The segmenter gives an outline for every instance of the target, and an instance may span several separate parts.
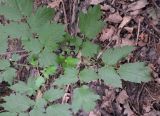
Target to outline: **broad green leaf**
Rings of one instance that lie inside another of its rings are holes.
[[[10,66],[10,62],[7,60],[2,59],[1,61],[0,59],[0,70],[4,70]]]
[[[39,7],[35,12],[32,16],[31,14],[31,16],[28,20],[28,22],[30,26],[33,31],[37,31],[39,28],[43,27],[43,24],[44,26],[47,22],[51,20],[54,13],[54,10],[50,8],[48,8],[45,6],[41,7]]]
[[[103,79],[106,84],[109,85],[113,86],[114,87],[122,87],[121,80],[119,79],[121,79],[116,71],[113,67],[104,67],[100,69],[99,70],[99,75],[100,79]]]
[[[13,54],[11,60],[13,61],[17,61],[21,59],[21,56],[18,54]]]
[[[5,15],[5,17],[11,20],[18,20],[22,19],[23,16],[30,16],[32,12],[33,6],[33,0],[5,0],[5,2],[4,2],[5,4],[0,4],[0,15]]]
[[[19,81],[19,82],[11,86],[10,88],[15,91],[19,93],[24,94],[32,95],[34,92],[33,88],[27,87],[29,86],[25,83],[21,81]]]
[[[31,116],[45,116],[47,115],[43,112],[42,111],[41,109],[34,109],[30,111],[29,114]]]
[[[122,47],[110,48],[105,51],[102,57],[103,61],[108,65],[114,65],[120,60],[125,57],[134,50],[134,47],[132,46],[124,46]]]
[[[17,116],[17,113],[7,112],[2,112],[4,113],[0,113],[0,116]]]
[[[54,84],[57,85],[61,86],[75,83],[78,81],[77,74],[78,74],[78,70],[74,68],[66,68],[64,74],[65,75],[60,75],[60,77],[59,78],[55,80]]]
[[[38,54],[42,49],[43,47],[41,43],[40,43],[38,39],[32,39],[28,41],[22,41],[25,49],[34,54]]]
[[[45,68],[44,69],[42,72],[45,78],[49,78],[49,76],[54,74],[55,73],[57,68],[54,66],[50,66]]]
[[[40,53],[39,57],[38,61],[39,59],[39,63],[41,67],[47,67],[52,65],[56,66],[57,64],[57,58],[56,54],[53,53],[48,51],[49,50],[44,49],[46,50],[44,50]]]
[[[70,57],[67,57],[65,60],[65,65],[69,66],[73,66],[73,67],[77,65],[79,61],[79,59]]]
[[[50,106],[46,109],[46,113],[47,115],[45,116],[53,116],[54,113],[54,116],[71,116],[72,115],[70,111],[69,110],[70,106],[67,104],[58,104]]]
[[[72,109],[75,113],[76,112],[81,109],[82,109],[87,112],[91,111],[92,110],[93,110],[96,105],[96,99],[97,101],[100,97],[89,89],[90,88],[85,85],[81,86],[83,87],[77,88],[75,89],[73,93]]]
[[[0,35],[0,41],[1,39],[0,44],[0,54],[5,53],[8,47],[8,40],[6,36],[6,38],[1,36],[1,33]],[[1,31],[0,30],[0,32],[1,32]]]
[[[129,63],[121,65],[119,69],[118,68],[118,72],[121,78],[127,81],[133,82],[137,83],[146,82],[150,81],[151,79],[150,71],[148,67],[146,67],[144,62],[137,62],[135,63]]]
[[[8,35],[12,38],[16,38],[21,39],[21,37],[23,41],[24,37],[26,39],[27,37],[27,39],[32,37],[31,33],[29,33],[29,28],[27,24],[23,23],[14,22],[10,22],[9,24],[4,25],[0,27],[0,32],[5,33],[3,34]]]
[[[100,6],[96,5],[98,6],[90,7],[87,13],[84,13],[80,12],[79,17],[79,26],[80,30],[87,38],[91,39],[97,36],[98,33],[101,32],[101,31],[104,26],[104,22],[100,21],[100,20],[102,13],[100,10]]]
[[[90,82],[91,81],[99,79],[98,78],[98,76],[96,72],[92,69],[85,69],[81,71],[79,75],[80,80],[84,82]]]
[[[7,102],[2,104],[2,105],[4,108],[6,110],[10,112],[15,112],[19,113],[25,111],[29,108],[35,103],[27,97],[17,93],[16,95],[12,94],[9,96],[4,97],[4,100]]]
[[[91,41],[86,41],[85,43],[84,41],[82,48],[81,53],[82,51],[82,56],[88,57],[92,57],[96,54],[97,54],[98,49],[98,45],[95,44],[90,42]]]
[[[43,86],[41,85],[45,83],[45,80],[42,76],[38,76],[35,81],[35,85],[38,89],[40,86]]]
[[[0,75],[3,79],[3,80],[7,82],[11,85],[12,84],[14,79],[16,76],[16,70],[13,68],[7,68],[7,70],[6,70],[1,74],[3,75]]]
[[[40,42],[45,46],[48,48],[52,49],[52,50],[56,49],[54,47],[55,44],[56,46],[56,43],[61,41],[63,40],[63,36],[65,33],[64,29],[65,31],[65,29],[63,25],[61,24],[53,23],[49,23],[49,22],[47,23],[42,27],[37,30],[38,35],[39,35]]]
[[[43,97],[45,98],[43,99],[47,99],[46,100],[51,102],[62,97],[64,94],[65,93],[64,90],[51,88],[52,89],[50,89],[45,92]]]

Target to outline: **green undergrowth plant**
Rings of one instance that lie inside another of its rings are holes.
[[[9,96],[3,97],[4,101],[0,106],[4,108],[4,112],[0,112],[0,116],[37,116],[35,115],[44,116],[70,116],[75,114],[80,110],[88,112],[94,109],[97,100],[101,97],[88,87],[88,83],[95,80],[102,80],[106,84],[117,88],[122,87],[121,79],[137,83],[146,82],[150,81],[150,72],[144,62],[128,63],[123,64],[119,62],[135,49],[135,47],[131,46],[118,47],[105,50],[101,57],[97,59],[97,56],[101,49],[99,45],[92,42],[92,41],[101,31],[105,24],[101,19],[102,13],[99,6],[89,7],[87,13],[79,12],[79,27],[81,36],[74,37],[65,32],[65,26],[52,20],[55,12],[54,9],[48,8],[45,6],[38,7],[37,9],[33,9],[33,0],[4,0],[0,2],[0,15],[3,15],[7,21],[5,24],[0,24],[0,54],[10,54],[11,58],[2,58],[0,61],[0,82],[7,82],[12,91]],[[27,64],[19,64],[19,60],[21,59],[21,54],[16,51],[7,52],[8,48],[8,40],[19,39],[22,45],[22,51],[25,51],[27,58]],[[37,72],[35,76],[30,75],[26,81],[17,80],[16,73],[21,67],[35,69]],[[64,88],[69,85],[73,86],[73,92],[70,103],[61,103],[62,99],[66,92]],[[59,67],[63,68],[63,73],[57,74]],[[81,64],[86,65],[85,68],[77,68]],[[94,58],[96,63],[90,62],[90,58]],[[93,64],[98,64],[98,69],[94,68]],[[88,63],[86,63],[80,58],[87,59]],[[97,60],[102,59],[102,63],[98,63]],[[49,83],[50,87],[46,88],[46,83]],[[54,81],[49,82],[53,77]],[[81,58],[77,57],[81,53]]]

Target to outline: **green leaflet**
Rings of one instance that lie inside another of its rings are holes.
[[[99,96],[94,93],[94,92],[90,90],[88,86],[84,85],[82,87],[78,88],[75,89],[73,93],[73,97],[72,106],[71,106],[73,111],[76,112],[81,109],[82,109],[87,112],[91,111],[94,107],[95,107],[96,103],[95,101],[99,99]]]
[[[96,54],[98,53],[98,47],[99,49],[98,45],[95,44],[90,42],[91,41],[87,41],[83,43],[82,50],[81,51],[83,56],[88,57],[92,57]]]
[[[15,112],[19,113],[25,111],[35,103],[27,97],[17,93],[16,95],[12,94],[9,96],[4,97],[4,100],[7,102],[2,104],[2,105],[4,108],[6,110],[10,112]],[[14,108],[13,106],[14,103]]]
[[[121,78],[127,81],[135,82],[136,83],[147,82],[151,80],[150,71],[148,67],[146,67],[144,62],[137,62],[135,63],[130,63],[121,65],[118,71],[119,74]]]
[[[70,106],[67,104],[57,104],[55,105],[49,106],[46,110],[46,116],[53,116],[53,114],[56,116],[71,116],[72,115],[70,111],[69,110]]]
[[[92,69],[85,69],[81,71],[79,75],[80,80],[83,82],[87,82],[87,83],[91,81],[99,79],[98,78],[98,76],[96,72]]]
[[[105,64],[110,65],[114,65],[120,60],[125,57],[134,50],[134,47],[132,46],[124,46],[122,47],[110,48],[105,51],[102,57],[102,58],[105,63]]]
[[[31,14],[33,9],[33,0],[5,0],[3,5],[1,2],[0,5],[0,15],[5,15],[6,18],[12,20],[18,20],[22,19],[23,16],[28,16],[28,18]]]
[[[104,67],[100,69],[99,70],[99,74],[98,72],[100,79],[103,79],[106,84],[114,87],[122,87],[121,80],[119,79],[121,79],[116,71],[113,67]]]
[[[78,80],[77,76],[78,72],[78,70],[74,68],[68,67],[70,68],[65,68],[65,70],[64,75],[62,75],[57,79],[55,80],[54,84],[56,85],[63,86],[64,85],[76,83]]]
[[[97,34],[101,31],[104,26],[104,22],[103,22],[100,20],[102,13],[100,10],[100,6],[93,6],[95,7],[90,7],[88,11],[86,12],[88,13],[84,13],[80,12],[79,17],[79,26],[80,30],[87,38],[92,39],[97,36]]]
[[[50,89],[44,93],[44,94],[43,98],[46,99],[46,100],[51,102],[62,97],[64,94],[65,93],[64,90],[52,88]]]

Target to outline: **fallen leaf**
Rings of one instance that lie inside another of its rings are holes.
[[[115,23],[120,23],[122,21],[122,17],[120,16],[118,12],[117,12],[113,14],[110,14],[108,18],[106,18],[107,21]]]
[[[122,21],[120,25],[119,24],[119,28],[123,28],[129,21],[130,23],[131,17],[132,16],[124,16]]]
[[[121,104],[125,104],[127,99],[130,97],[128,96],[126,91],[124,90],[122,90],[116,99],[117,102]]]
[[[96,5],[104,1],[105,0],[91,0],[90,3],[92,5]]]
[[[48,4],[48,5],[50,8],[54,8],[59,7],[60,4],[62,0],[54,0],[54,1]]]
[[[115,31],[114,27],[110,27],[112,28],[107,28],[102,31],[102,34],[100,38],[99,37],[100,41],[104,42],[106,40],[111,39],[111,38],[113,35]]]
[[[128,31],[130,33],[132,33],[134,28],[132,27],[124,27],[124,29]]]
[[[148,3],[148,1],[146,0],[139,0],[139,1],[132,3],[129,5],[128,6],[127,12],[128,11],[132,11],[144,8]]]

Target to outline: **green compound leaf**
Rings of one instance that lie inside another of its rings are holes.
[[[79,59],[70,57],[67,57],[65,60],[65,65],[68,66],[73,66],[73,67],[77,65],[79,61]]]
[[[100,79],[104,80],[104,82],[108,85],[115,87],[122,87],[121,80],[119,79],[121,79],[114,68],[112,67],[104,67],[99,70],[99,75]]]
[[[92,57],[96,54],[97,54],[99,46],[98,48],[98,45],[95,44],[90,42],[91,41],[86,41],[85,43],[84,41],[82,48],[81,53],[82,51],[82,56],[88,57]]]
[[[98,76],[96,72],[92,69],[85,69],[81,71],[79,75],[80,80],[83,82],[89,82],[95,80],[99,79],[98,78]]]
[[[45,49],[45,50],[42,51],[39,55],[39,59],[38,60],[41,67],[48,67],[52,65],[57,66],[57,58],[56,54],[53,53]]]
[[[2,105],[4,108],[6,110],[10,112],[15,112],[19,113],[25,111],[29,108],[35,103],[27,97],[17,93],[16,95],[12,94],[10,96],[4,97],[4,100],[7,102],[2,104]]]
[[[148,67],[146,67],[144,62],[138,62],[134,63],[130,63],[121,65],[118,71],[119,74],[121,78],[127,81],[133,82],[137,83],[146,82],[150,81],[151,79],[150,71]]]
[[[53,116],[53,114],[56,116],[72,116],[71,112],[69,110],[70,106],[67,104],[58,104],[50,106],[46,109],[46,116]]]
[[[75,113],[76,112],[81,109],[82,109],[87,112],[91,111],[92,110],[93,110],[96,105],[96,102],[94,102],[100,98],[100,97],[89,89],[89,87],[85,85],[81,86],[83,87],[77,88],[75,89],[73,93],[72,109]]]
[[[54,84],[57,85],[61,86],[75,83],[78,81],[77,74],[78,74],[78,70],[74,68],[66,68],[64,74],[65,75],[60,75],[60,77],[59,78],[55,80]]]
[[[46,100],[51,102],[62,97],[64,94],[65,93],[64,90],[51,88],[50,90],[49,88],[49,90],[45,92],[43,97],[45,98],[43,99],[47,99]]]
[[[100,10],[100,6],[96,5],[98,6],[90,7],[87,13],[82,13],[82,11],[79,15],[79,26],[80,30],[87,38],[91,39],[97,36],[98,33],[101,32],[101,31],[104,26],[104,22],[100,21],[100,20],[102,13]]]
[[[29,87],[27,84],[21,81],[19,81],[19,82],[11,86],[10,88],[15,91],[22,94],[32,95],[34,93],[34,89]]]
[[[4,4],[0,3],[0,15],[5,15],[5,17],[11,20],[18,20],[22,19],[23,16],[28,16],[28,18],[31,14],[33,9],[33,0],[6,0],[2,3]]]
[[[108,65],[114,65],[120,60],[125,57],[134,50],[134,47],[132,46],[126,46],[122,47],[110,48],[105,51],[102,57],[103,61]]]
[[[16,76],[16,70],[13,68],[8,68],[3,72],[2,73],[0,76],[2,79],[3,77],[3,81],[8,82],[11,86],[13,82],[13,81]]]

